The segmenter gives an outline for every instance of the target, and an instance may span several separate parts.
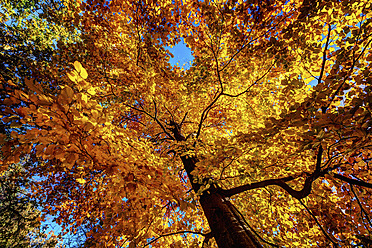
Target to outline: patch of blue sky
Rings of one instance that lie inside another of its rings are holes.
[[[166,47],[164,48],[168,50],[173,54],[174,58],[170,58],[169,63],[173,66],[177,66],[182,67],[185,69],[189,69],[191,66],[194,59],[191,49],[187,47],[185,42],[184,41],[181,37],[181,41],[174,46],[172,47]]]

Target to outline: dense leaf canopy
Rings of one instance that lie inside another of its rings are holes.
[[[24,176],[25,171],[19,164],[13,166],[7,171],[0,176],[0,247],[14,248],[33,247],[41,247],[46,248],[51,247],[55,247],[59,240],[55,235],[48,237],[45,231],[45,228],[41,224],[41,213],[37,208],[37,204],[34,199],[30,199],[28,193],[25,189],[31,181]]]
[[[90,0],[79,2],[65,0],[64,14],[59,14],[60,23],[71,36],[67,42],[58,42],[46,65],[32,67],[33,73],[19,81],[2,74],[1,121],[6,130],[2,135],[2,170],[26,157],[29,173],[39,179],[33,184],[33,191],[45,205],[45,213],[58,215],[57,221],[72,230],[82,226],[89,227],[88,240],[90,246],[111,247],[182,247],[218,246],[212,237],[217,237],[208,210],[201,199],[207,195],[221,196],[229,202],[264,246],[291,247],[327,246],[365,247],[372,242],[371,198],[372,178],[370,163],[372,155],[371,131],[372,77],[371,67],[372,17],[371,5],[368,0],[311,1],[307,0],[221,1],[174,0],[170,1]],[[177,45],[182,39],[192,51],[195,60],[189,68],[172,65],[168,61],[172,55],[168,48]],[[13,61],[12,53],[6,60]]]

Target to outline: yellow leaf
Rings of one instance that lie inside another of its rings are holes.
[[[86,103],[87,103],[88,99],[88,98],[86,94],[82,93],[81,96],[81,100]]]
[[[65,155],[66,162],[66,166],[69,168],[73,168],[72,167],[75,163],[78,158],[78,155],[74,153],[67,153],[69,154]]]
[[[341,103],[341,101],[336,101],[335,103],[334,101],[334,106],[339,106]]]
[[[87,181],[86,180],[82,178],[80,178],[76,179],[77,182],[81,184],[83,184]]]
[[[362,160],[360,161],[354,165],[354,169],[356,169],[356,170],[362,167],[365,167],[365,163],[366,165],[365,161]]]
[[[84,67],[83,69],[82,67],[80,74],[83,79],[86,79],[88,76],[87,72]]]
[[[97,119],[98,117],[98,111],[96,110],[92,110],[91,112],[94,119]]]
[[[78,77],[77,77],[78,75],[76,71],[71,71],[73,72],[68,72],[67,75],[72,82],[78,82]]]
[[[86,79],[88,75],[86,69],[85,71],[85,67],[84,69],[79,61],[75,61],[74,64],[74,66],[76,70],[80,75],[83,79]]]
[[[75,61],[74,64],[75,69],[80,73],[82,66],[80,62],[79,61]]]
[[[91,87],[91,88],[88,89],[87,92],[92,95],[95,95],[96,94],[95,89]]]
[[[8,79],[7,84],[11,86],[16,86],[16,84],[14,84],[10,79],[9,81]]]
[[[86,124],[84,129],[86,130],[84,131],[89,131],[93,129],[94,129],[95,125],[91,122],[89,120]]]
[[[40,95],[39,98],[38,104],[45,105],[50,105],[52,101],[52,98],[48,97],[44,95]]]
[[[52,145],[49,145],[46,149],[44,153],[47,155],[49,155],[53,154],[54,151],[56,147],[54,144],[50,144]]]

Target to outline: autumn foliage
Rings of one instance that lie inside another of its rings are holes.
[[[82,225],[89,228],[87,244],[93,247],[298,247],[368,247],[372,242],[372,213],[371,134],[372,76],[371,67],[372,17],[371,4],[366,0],[313,1],[283,0],[250,1],[236,0],[219,1],[175,0],[171,1],[91,0],[79,2],[65,0],[65,13],[60,15],[61,25],[73,25],[78,30],[79,38],[73,42],[60,42],[40,68],[34,67],[28,77],[2,78],[1,120],[4,131],[1,135],[2,172],[12,164],[24,161],[29,176],[36,177],[31,188],[43,203],[45,214],[57,215],[56,221],[72,231]],[[183,40],[192,51],[194,59],[190,67],[169,64],[169,58],[173,56],[168,49]]]

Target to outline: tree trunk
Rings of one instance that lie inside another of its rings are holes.
[[[200,202],[212,232],[212,234],[216,241],[219,248],[252,248],[263,247],[252,232],[245,223],[245,221],[241,215],[237,211],[228,198],[225,197],[218,193],[218,189],[214,186],[210,186],[212,187],[206,191],[204,191],[200,198]],[[191,182],[194,191],[197,192],[201,185],[193,182],[193,177],[190,171],[194,170],[197,159],[195,158],[191,158],[181,157],[185,169]]]

